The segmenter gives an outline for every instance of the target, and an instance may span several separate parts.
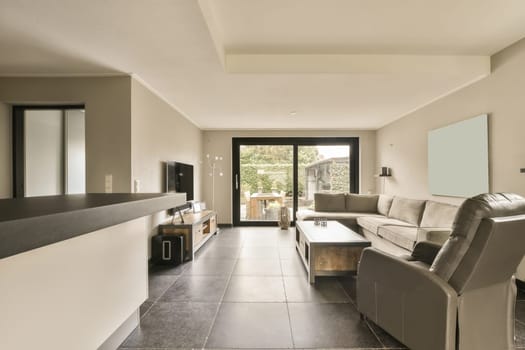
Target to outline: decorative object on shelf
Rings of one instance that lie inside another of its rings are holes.
[[[286,206],[282,206],[280,209],[280,217],[279,224],[280,228],[284,230],[289,228],[290,224],[289,210],[288,209]]]
[[[387,167],[383,167],[385,166],[381,167],[381,173],[378,175],[381,177],[390,177],[391,175],[391,168]]]
[[[188,202],[184,204],[171,209],[171,214],[173,215],[172,220],[172,225],[175,221],[176,219],[176,213],[178,213],[181,220],[181,223],[184,223],[183,212],[188,209],[191,209],[191,204]]]
[[[209,155],[211,154],[206,154],[207,162],[208,166],[210,170],[209,175],[212,179],[212,203],[211,210],[215,210],[214,200],[215,196],[215,179],[216,171],[218,171],[218,175],[221,177],[224,175],[220,166],[220,162],[222,162],[223,158],[224,157],[216,155],[214,156]]]
[[[386,192],[386,178],[392,176],[392,171],[390,167],[383,166],[382,165],[381,170],[378,176],[379,177],[382,179],[381,193],[385,194]]]

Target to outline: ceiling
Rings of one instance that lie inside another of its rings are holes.
[[[202,129],[376,129],[436,99],[490,74],[490,56],[525,36],[525,3],[521,0],[446,0],[436,1],[406,0],[79,0],[0,0],[0,75],[83,75],[134,74]]]

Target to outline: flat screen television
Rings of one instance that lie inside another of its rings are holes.
[[[166,192],[171,193],[175,192],[179,193],[183,192],[187,194],[186,199],[189,201],[194,199],[194,186],[193,169],[193,165],[173,161],[169,161],[165,163],[166,186]]]

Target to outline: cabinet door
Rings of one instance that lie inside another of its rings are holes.
[[[198,245],[202,240],[204,237],[203,228],[203,224],[194,226],[193,239],[193,245],[194,247]]]
[[[209,233],[213,234],[214,233],[217,231],[217,217],[218,216],[214,215],[210,218],[209,223]]]

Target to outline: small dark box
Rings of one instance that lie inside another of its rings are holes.
[[[184,235],[156,235],[152,237],[152,262],[156,264],[177,265],[183,263],[184,259]]]

